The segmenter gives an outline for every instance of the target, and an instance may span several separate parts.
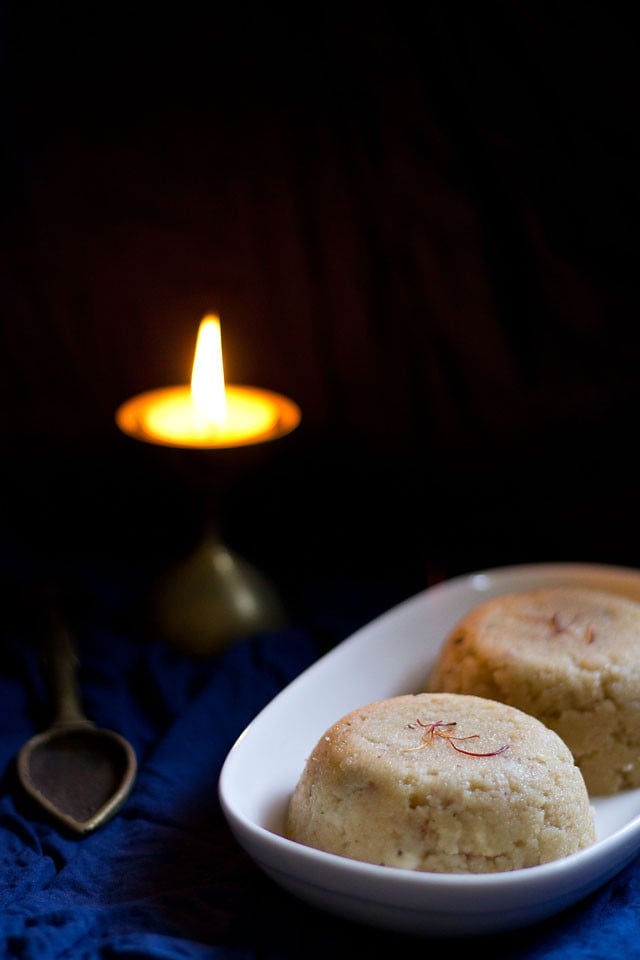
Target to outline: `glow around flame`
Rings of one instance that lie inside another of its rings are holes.
[[[197,338],[191,380],[191,396],[198,414],[211,424],[221,427],[225,424],[227,417],[227,403],[221,341],[221,330],[219,317],[215,315],[206,315],[201,322]]]

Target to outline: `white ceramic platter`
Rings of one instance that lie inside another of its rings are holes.
[[[485,875],[423,873],[368,864],[333,855],[289,841],[281,835],[285,807],[309,753],[326,728],[349,711],[376,700],[420,690],[447,632],[467,610],[490,596],[554,584],[580,584],[640,599],[640,571],[603,565],[558,563],[503,567],[445,581],[400,604],[361,629],[313,664],[266,706],[240,736],[226,758],[218,783],[221,806],[236,839],[262,870],[286,890],[317,908],[360,923],[407,934],[474,935],[519,928],[562,911],[605,883],[640,852],[640,789],[605,798],[592,797],[596,815],[597,843],[560,861],[521,870]]]

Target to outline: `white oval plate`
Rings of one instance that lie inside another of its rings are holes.
[[[564,859],[535,867],[488,875],[425,873],[368,864],[333,855],[286,840],[280,833],[287,801],[303,769],[306,757],[326,728],[349,711],[376,700],[421,689],[446,633],[466,611],[488,597],[553,584],[581,584],[640,599],[640,571],[603,565],[556,563],[503,567],[447,580],[401,603],[361,629],[316,662],[271,701],[246,728],[228,754],[219,778],[219,798],[233,835],[259,867],[279,885],[311,905],[356,922],[407,934],[466,935],[497,932],[518,928],[560,912],[604,884],[640,852],[640,789],[605,798],[593,797],[598,841],[590,847]]]

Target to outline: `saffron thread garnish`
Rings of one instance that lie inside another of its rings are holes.
[[[562,622],[558,613],[554,612],[551,616],[537,616],[533,615],[527,618],[528,619],[550,625],[552,634],[568,633],[572,635],[577,639],[583,639],[586,643],[591,644],[595,638],[595,630],[592,623],[589,621],[582,632],[579,627],[575,622],[575,617],[565,623]]]
[[[443,738],[456,752],[475,757],[494,757],[509,749],[509,745],[505,744],[496,750],[487,752],[476,752],[467,750],[458,746],[458,743],[479,738],[479,734],[475,734],[457,738],[449,728],[456,727],[456,722],[440,720],[424,724],[418,717],[416,723],[427,731],[422,735],[420,744],[415,747],[407,748],[402,752],[413,752],[421,750],[434,743],[435,737]],[[414,729],[414,724],[409,724],[410,728]]]

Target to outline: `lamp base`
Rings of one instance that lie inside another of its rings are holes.
[[[150,616],[154,631],[171,646],[185,653],[206,656],[214,655],[236,640],[253,633],[278,629],[286,623],[286,616],[279,597],[263,575],[215,536],[207,535],[191,554],[163,574],[156,583],[149,598]]]

